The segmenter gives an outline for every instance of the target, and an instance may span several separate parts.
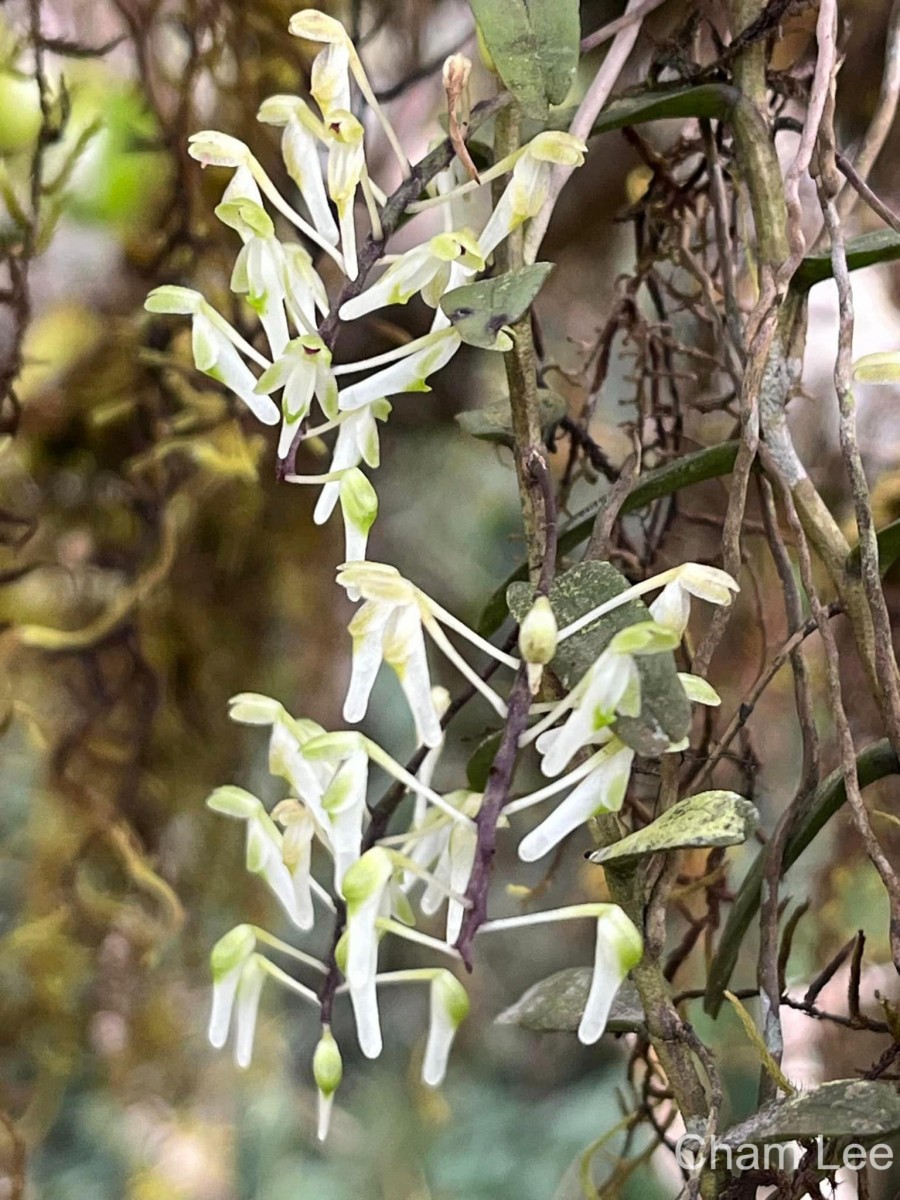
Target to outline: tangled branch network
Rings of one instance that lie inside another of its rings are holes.
[[[443,744],[449,693],[431,685],[425,637],[505,720],[508,702],[449,640],[448,629],[507,671],[525,667],[533,698],[558,646],[606,613],[649,592],[659,592],[646,618],[616,633],[570,692],[556,703],[532,702],[520,748],[534,743],[548,784],[503,806],[501,822],[528,808],[553,802],[547,815],[517,846],[522,861],[539,860],[597,813],[619,811],[627,792],[635,751],[615,733],[617,719],[641,714],[640,659],[676,649],[686,628],[692,597],[727,606],[738,586],[724,572],[690,562],[628,589],[560,629],[547,597],[539,596],[519,628],[518,657],[493,646],[388,565],[364,561],[368,535],[377,514],[377,493],[360,464],[375,469],[379,461],[378,424],[390,416],[390,396],[428,390],[427,380],[453,357],[462,338],[438,305],[443,295],[485,269],[490,253],[515,229],[536,216],[548,195],[554,165],[580,166],[586,147],[567,133],[544,132],[473,180],[459,181],[456,161],[408,209],[410,215],[438,206],[444,212],[444,231],[397,256],[385,256],[378,280],[343,303],[337,316],[345,322],[419,295],[436,310],[430,333],[384,355],[337,366],[316,322],[329,314],[329,296],[309,254],[299,242],[280,240],[270,210],[331,258],[349,282],[360,277],[355,213],[361,197],[375,241],[384,237],[380,216],[387,199],[368,172],[363,124],[351,113],[353,82],[380,123],[407,179],[411,170],[398,139],[379,106],[344,26],[310,9],[292,18],[291,33],[324,44],[312,67],[311,93],[319,112],[298,97],[273,96],[260,107],[259,121],[282,128],[283,161],[305,204],[304,216],[283,197],[244,142],[210,130],[192,135],[188,151],[199,163],[233,172],[215,213],[241,239],[230,286],[257,314],[270,354],[265,356],[195,290],[170,285],[154,289],[145,305],[152,312],[190,315],[194,366],[232,391],[264,425],[279,425],[278,458],[291,463],[301,440],[334,434],[331,470],[315,477],[284,471],[287,482],[321,487],[314,520],[323,524],[340,503],[347,543],[336,581],[359,607],[350,624],[353,669],[343,715],[350,725],[363,720],[376,676],[384,662],[395,672],[408,703],[423,756],[415,774],[357,730],[328,732],[311,719],[293,717],[273,698],[245,693],[230,701],[234,721],[269,729],[269,771],[287,783],[288,795],[270,811],[251,793],[233,785],[216,789],[207,802],[213,810],[246,823],[246,866],[267,884],[298,931],[309,932],[322,919],[330,924],[334,950],[326,962],[255,927],[241,924],[221,938],[212,952],[213,996],[209,1038],[219,1048],[235,1026],[236,1061],[249,1065],[262,986],[271,978],[316,1008],[323,1028],[311,1062],[320,1101],[319,1137],[326,1137],[331,1106],[342,1075],[342,1055],[330,1028],[334,1000],[349,997],[362,1054],[375,1059],[382,1051],[378,995],[391,985],[428,985],[431,1013],[421,1075],[428,1086],[441,1084],[456,1030],[468,1012],[468,995],[456,972],[463,958],[457,949],[476,855],[482,794],[463,788],[440,793],[431,784]],[[596,923],[596,948],[589,995],[578,1033],[584,1044],[600,1039],[617,989],[642,956],[642,933],[617,904],[589,903],[479,923],[478,935],[582,917]],[[368,803],[370,768],[381,770],[416,799],[407,829],[387,836]],[[471,190],[508,175],[509,180],[481,233],[454,226],[454,202]],[[379,973],[379,944],[385,936],[401,937],[450,964]],[[689,701],[717,705],[718,697],[706,681],[684,674],[680,680]],[[316,989],[276,965],[279,954],[320,983]],[[441,938],[418,928],[447,906]],[[501,329],[492,349],[509,350],[512,332]],[[310,423],[314,401],[323,420]]]

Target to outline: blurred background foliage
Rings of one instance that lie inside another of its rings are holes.
[[[471,1017],[459,1036],[445,1093],[424,1092],[414,1071],[423,1036],[422,996],[391,993],[384,1059],[354,1071],[352,1031],[343,1013],[336,1030],[350,1060],[327,1150],[314,1143],[311,1021],[280,993],[266,992],[254,1065],[245,1075],[206,1044],[209,946],[243,919],[279,930],[279,917],[259,882],[243,871],[241,836],[202,806],[211,787],[232,780],[273,799],[262,738],[226,723],[226,698],[245,689],[276,695],[289,709],[335,726],[348,671],[347,611],[332,586],[340,535],[313,528],[309,493],[274,483],[274,447],[232,399],[189,370],[185,328],[142,312],[144,294],[157,283],[191,283],[245,324],[227,285],[234,236],[212,217],[220,183],[185,156],[189,132],[216,127],[248,140],[285,189],[272,133],[254,121],[259,101],[274,91],[303,92],[310,62],[286,28],[298,0],[8,0],[0,6],[0,244],[5,263],[0,365],[0,588],[3,797],[0,822],[0,1200],[344,1200],[540,1200],[581,1196],[582,1153],[622,1115],[615,1087],[627,1049],[610,1038],[587,1052],[568,1034],[538,1036],[490,1022],[534,980],[590,957],[590,931],[536,932],[523,956],[514,938],[479,951]],[[400,399],[385,435],[373,558],[388,558],[470,620],[520,558],[515,481],[506,451],[462,436],[452,416],[500,397],[502,370],[482,357],[460,354],[429,396]],[[605,137],[562,200],[544,254],[560,264],[537,304],[559,389],[574,410],[585,394],[578,372],[634,258],[633,217],[646,177],[633,145],[616,133]],[[359,0],[327,6],[350,26],[414,158],[424,151],[442,106],[437,64],[455,48],[474,52],[469,10],[459,0]],[[868,955],[886,957],[884,900],[843,817],[791,879],[792,892],[813,897],[818,919],[799,926],[797,967],[824,962],[860,927],[869,934]],[[786,675],[759,704],[748,727],[763,750],[753,796],[770,820],[795,786],[797,742]],[[863,128],[877,96],[887,0],[857,0],[839,98],[846,141]],[[714,483],[692,491],[672,519],[666,551],[673,561],[712,553],[726,492]],[[571,847],[547,878],[504,855],[501,868],[516,885],[541,886],[554,903],[603,893],[602,874]],[[730,628],[727,669],[712,673],[730,711],[756,672],[765,643],[748,610]],[[701,1036],[725,1045],[734,1118],[754,1103],[757,1062],[729,1016]],[[614,366],[593,433],[615,462],[627,454],[628,360]],[[369,727],[403,758],[413,734],[393,680],[380,680]],[[425,328],[426,312],[411,305],[400,326],[372,320],[364,347],[348,338],[342,354],[374,353]],[[795,1036],[830,1078],[853,1071],[838,1038],[807,1022]],[[900,489],[882,439],[897,445],[897,420],[865,410],[879,441],[884,520],[897,516]],[[673,0],[647,24],[630,82],[664,49],[686,6]],[[816,420],[799,435],[817,474],[826,479],[836,451],[828,421]],[[489,722],[474,705],[465,720],[459,756],[441,767],[452,780]],[[896,133],[872,178],[878,193],[898,202]],[[648,1200],[671,1189],[643,1167],[618,1192]],[[897,270],[880,269],[881,322],[896,322]],[[621,0],[582,4],[585,32],[622,12]],[[762,613],[781,629],[774,578],[759,577]],[[43,94],[31,69],[36,19],[42,36]],[[810,34],[801,20],[781,51],[789,60]],[[718,437],[713,413],[689,431],[699,443]],[[847,495],[827,493],[836,511],[847,512]],[[582,480],[572,511],[594,494]],[[872,714],[853,713],[863,737]],[[493,86],[481,71],[477,95]]]

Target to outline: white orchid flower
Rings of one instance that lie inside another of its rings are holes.
[[[319,157],[319,143],[324,142],[327,136],[324,126],[301,98],[285,95],[275,95],[264,100],[256,116],[260,122],[282,128],[281,152],[288,174],[297,186],[307,207],[313,225],[329,243],[337,244],[339,233],[328,203]]]
[[[426,383],[427,378],[443,368],[458,350],[462,342],[458,334],[452,327],[431,333],[401,348],[401,354],[395,351],[381,357],[381,361],[398,359],[385,368],[342,390],[339,395],[339,406],[342,411],[353,410],[392,395],[414,392],[427,392],[431,390]],[[354,364],[351,369],[355,372],[377,361]],[[345,366],[340,374],[348,372]]]
[[[289,342],[280,357],[265,371],[256,384],[256,391],[261,394],[269,394],[279,388],[283,388],[282,405],[283,416],[277,452],[281,460],[287,456],[299,427],[309,413],[314,396],[327,417],[334,418],[337,413],[337,384],[331,369],[331,352],[318,334],[306,334]]]
[[[352,113],[337,111],[330,114],[326,128],[329,136],[328,145],[327,180],[328,192],[337,209],[345,274],[352,280],[358,276],[357,247],[354,206],[357,191],[366,173],[363,126]]]
[[[320,1141],[325,1141],[327,1137],[335,1093],[342,1080],[343,1072],[343,1064],[339,1048],[328,1025],[323,1025],[321,1036],[313,1057],[313,1075],[318,1094],[318,1121],[317,1136]]]
[[[392,405],[385,399],[378,399],[363,407],[341,414],[329,472],[334,473],[356,467],[362,462],[373,469],[378,467],[380,460],[379,436],[376,421],[387,421]],[[339,497],[341,481],[334,481],[324,484],[314,511],[314,522],[319,525],[328,520]]]
[[[243,168],[250,175],[262,194],[285,218],[333,259],[342,271],[344,267],[342,256],[322,233],[292,208],[280,193],[259,162],[244,143],[228,134],[210,130],[197,132],[188,138],[188,153],[203,166],[223,167],[237,171]]]
[[[498,244],[514,230],[541,211],[549,195],[554,167],[561,164],[572,167],[582,166],[587,147],[580,140],[567,133],[551,131],[538,134],[519,154],[512,171],[512,176],[479,239],[480,246],[485,256],[489,255]]]
[[[352,111],[352,102],[350,84],[350,55],[347,41],[336,41],[329,44],[314,58],[311,69],[310,92],[326,121],[334,111]]]
[[[594,742],[601,731],[613,724],[618,715],[637,717],[640,713],[641,701],[640,680],[635,657],[674,649],[680,639],[671,631],[650,621],[633,624],[617,633],[571,692],[541,721],[519,740],[522,746],[536,739],[543,756],[541,770],[550,777],[560,773],[579,749]],[[552,736],[544,731],[569,709],[573,710],[561,729],[552,731]]]
[[[289,32],[295,36],[328,45],[341,47],[345,53],[347,63],[360,91],[381,125],[401,168],[403,175],[407,176],[410,170],[409,163],[396,134],[377,100],[357,51],[343,25],[333,17],[314,9],[306,9],[292,16],[289,25]],[[335,55],[322,65],[316,85],[322,98],[318,103],[329,103],[329,97],[335,95],[336,88],[343,88],[343,82],[325,78],[326,71],[336,75],[342,70],[343,55]],[[348,94],[341,91],[341,98]]]
[[[559,632],[559,641],[564,641],[612,610],[649,592],[661,589],[673,582],[680,582],[683,589],[697,597],[718,605],[727,606],[732,603],[733,595],[741,590],[735,580],[725,572],[715,568],[689,562],[670,569],[624,590],[573,621]],[[677,612],[680,621],[681,608]]]
[[[270,399],[257,395],[255,389],[257,380],[237,350],[242,352],[265,368],[270,364],[223,318],[208,304],[201,294],[191,289],[173,286],[163,286],[150,291],[143,306],[150,312],[192,316],[192,347],[195,366],[203,373],[221,383],[241,399],[260,421],[268,425],[275,425],[279,418],[278,409]]]
[[[367,811],[368,770],[369,756],[366,741],[358,733],[323,733],[308,740],[302,748],[303,758],[313,764],[320,763],[327,764],[330,774],[327,786],[321,798],[321,805],[334,858],[334,874],[335,888],[340,890],[345,873],[360,857],[362,833]]]
[[[323,316],[329,312],[329,300],[324,284],[314,267],[310,254],[297,242],[283,242],[281,247],[284,273],[284,286],[286,307],[296,330],[301,335],[317,331],[317,312]]]
[[[570,833],[600,812],[614,812],[620,809],[626,793],[635,752],[617,738],[612,738],[595,758],[595,764],[592,770],[552,812],[549,816],[523,839],[518,848],[518,856],[522,861],[533,862],[543,857],[553,849]]]
[[[596,920],[595,954],[588,996],[578,1030],[578,1039],[585,1045],[594,1044],[603,1034],[616,993],[628,974],[642,960],[643,944],[640,932],[622,909],[613,904],[598,903],[572,906],[559,909],[490,921],[480,926],[479,935],[516,929],[537,924],[587,918]]]
[[[389,883],[395,869],[387,851],[376,846],[369,850],[352,865],[344,876],[341,889],[347,906],[345,973],[354,1011],[360,1048],[367,1057],[376,1058],[381,1053],[382,1043],[377,1002],[376,981],[379,937],[376,923],[379,915],[388,915],[390,904]]]
[[[222,1048],[227,1040],[233,1013],[236,1019],[235,1059],[239,1067],[246,1068],[250,1064],[260,996],[266,975],[263,958],[255,952],[256,938],[250,926],[240,925],[232,930],[218,941],[212,951],[210,961],[213,980],[213,996],[208,1038],[214,1047]]]
[[[484,269],[485,261],[474,233],[468,230],[437,234],[427,242],[407,251],[391,264],[378,281],[359,296],[347,301],[342,307],[339,314],[342,320],[352,320],[384,306],[405,304],[419,292],[426,304],[435,309],[450,284],[452,266],[458,265],[462,279]]]
[[[273,892],[291,920],[298,928],[306,930],[312,927],[311,913],[299,910],[293,879],[284,859],[282,835],[258,798],[240,787],[228,786],[216,789],[207,799],[207,806],[214,811],[246,822],[246,866],[249,871],[260,876]]]
[[[448,902],[445,935],[446,942],[452,946],[459,936],[465,911],[463,904],[456,898],[466,893],[475,859],[477,844],[477,831],[474,824],[463,825],[444,821],[428,848],[437,852],[429,863],[422,860],[422,865],[431,867],[433,879],[425,888],[420,901],[421,910],[427,917],[437,913],[446,896]],[[470,818],[475,818],[481,806],[483,795],[465,789],[446,794],[445,801]]]
[[[343,564],[338,573],[338,582],[351,594],[361,596],[365,601],[348,628],[354,641],[350,684],[344,707],[345,720],[355,722],[364,718],[372,687],[382,661],[392,666],[402,686],[413,716],[419,742],[429,747],[437,746],[441,737],[440,721],[434,706],[422,632],[423,627],[445,656],[482,694],[501,716],[506,716],[506,705],[451,644],[439,623],[450,627],[497,660],[514,669],[518,667],[518,660],[504,653],[476,634],[403,577],[392,566],[378,563]]]
[[[247,302],[259,318],[265,332],[273,358],[277,360],[284,352],[290,337],[285,309],[285,272],[282,247],[274,236],[274,228],[270,233],[249,237],[236,258],[229,286],[235,294],[246,296]],[[222,212],[221,204],[216,212]]]
[[[681,639],[689,622],[692,595],[715,605],[729,606],[732,600],[732,594],[738,591],[738,586],[731,576],[720,569],[689,563],[680,569],[678,575],[669,582],[650,606],[651,617],[658,623],[674,630]]]
[[[314,916],[312,889],[312,844],[317,832],[316,820],[309,808],[296,799],[288,799],[277,804],[272,812],[272,817],[284,830],[282,838],[282,857],[292,879],[296,905],[302,928],[313,928]]]
[[[430,985],[430,1012],[429,1027],[422,1071],[423,1082],[430,1087],[439,1087],[445,1078],[450,1051],[458,1028],[469,1012],[469,998],[463,985],[449,970],[440,969],[435,972]]]
[[[354,467],[344,472],[339,482],[339,492],[345,535],[344,562],[365,561],[368,537],[378,513],[378,499],[374,487],[362,471]]]

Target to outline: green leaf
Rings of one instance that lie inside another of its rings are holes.
[[[514,446],[511,410],[509,399],[503,399],[482,408],[460,412],[455,418],[464,432],[476,438],[510,448]],[[554,426],[558,424],[567,414],[567,404],[565,398],[550,389],[540,388],[537,394],[539,417],[545,440]]]
[[[441,308],[466,343],[482,348],[493,349],[498,334],[505,326],[515,323],[529,308],[553,268],[552,263],[537,263],[514,271],[453,289],[445,294],[441,301]]]
[[[614,100],[603,109],[592,127],[591,136],[625,127],[662,119],[711,118],[728,121],[734,109],[742,100],[738,89],[723,83],[712,83],[691,87],[644,93]]]
[[[639,753],[650,756],[662,753],[670,744],[685,737],[690,727],[690,706],[679,680],[674,657],[670,652],[635,658],[641,682],[641,713],[639,717],[618,717],[614,729],[620,738]],[[560,643],[550,666],[566,690],[571,689],[617,633],[631,625],[649,620],[649,610],[640,600],[633,600],[597,619],[584,629]],[[561,629],[598,605],[626,590],[629,582],[611,564],[604,562],[585,562],[577,565],[555,579],[548,596]],[[512,583],[507,595],[510,612],[520,623],[530,610],[534,598],[531,586],[525,583]]]
[[[498,730],[485,737],[478,745],[467,763],[466,772],[469,788],[474,792],[481,793],[485,791],[490,770],[502,739],[503,731]]]
[[[709,970],[705,1006],[710,1015],[717,1014],[749,928],[759,908],[763,881],[765,876],[767,852],[765,846],[757,856],[742,883],[729,912],[728,919]],[[786,842],[782,865],[782,875],[792,866],[829,820],[846,801],[846,793],[842,773],[839,768],[820,785],[808,806],[796,822]],[[891,774],[900,774],[900,763],[886,738],[865,749],[857,758],[857,778],[861,789]]]
[[[550,104],[560,104],[565,100],[572,84],[580,53],[580,25],[579,0],[526,0],[543,76],[544,93]]]
[[[575,967],[559,971],[530,987],[520,999],[496,1018],[497,1023],[515,1025],[536,1032],[573,1032],[577,1030],[586,1005],[592,974],[592,967]],[[627,980],[619,989],[613,1002],[606,1031],[614,1033],[637,1032],[644,1028],[644,1015],[639,996],[633,984]]]
[[[593,863],[601,863],[616,859],[630,858],[691,847],[721,847],[740,844],[747,840],[758,822],[758,811],[749,801],[730,791],[711,790],[682,800],[647,826],[628,835],[612,845],[599,849],[588,856]]]
[[[634,512],[685,487],[729,474],[733,469],[739,446],[738,441],[730,441],[695,452],[666,465],[648,472],[637,480],[621,508],[622,516]],[[528,570],[527,563],[521,563],[491,596],[479,620],[478,632],[487,637],[496,632],[505,619],[508,611],[506,600],[507,590],[512,583],[527,578]],[[564,555],[570,553],[589,537],[602,500],[594,504],[563,531],[559,540],[559,554]]]
[[[877,532],[877,538],[880,574],[884,577],[900,556],[900,520],[895,520]],[[860,548],[857,544],[851,551],[846,560],[846,569],[849,574],[859,579],[861,571],[861,553]]]
[[[883,230],[858,236],[847,241],[846,246],[847,261],[850,271],[885,262],[894,261],[900,258],[900,235],[892,230]],[[833,272],[830,252],[805,257],[791,280],[791,289],[800,292],[807,291],[816,284],[832,277]]]
[[[844,1138],[865,1139],[884,1136],[900,1129],[900,1099],[892,1083],[855,1079],[831,1081],[813,1090],[771,1102],[722,1135],[721,1143],[735,1147],[745,1144],[760,1144],[817,1138]]]
[[[482,39],[505,86],[513,95],[527,115],[541,120],[550,113],[540,51],[525,0],[469,0]]]

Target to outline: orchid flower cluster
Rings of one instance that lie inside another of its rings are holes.
[[[356,561],[339,568],[338,583],[361,604],[349,626],[353,647],[352,673],[343,713],[348,723],[363,720],[378,670],[387,663],[400,681],[425,757],[414,776],[373,740],[354,730],[327,732],[312,720],[294,718],[274,699],[249,693],[233,698],[230,716],[237,722],[269,729],[269,770],[286,783],[290,794],[269,813],[258,798],[237,787],[218,788],[207,801],[213,810],[246,822],[247,866],[269,885],[290,921],[302,932],[314,928],[319,907],[331,921],[342,902],[347,920],[334,954],[342,979],[335,992],[351,1000],[360,1050],[371,1059],[382,1053],[378,992],[394,984],[428,983],[431,1017],[422,1067],[423,1082],[434,1087],[443,1080],[455,1032],[468,1011],[468,994],[447,966],[379,972],[379,945],[385,935],[403,938],[458,965],[457,941],[468,902],[466,894],[477,851],[477,818],[484,796],[468,789],[439,792],[431,785],[443,746],[449,693],[431,683],[425,635],[502,716],[507,702],[448,640],[448,628],[507,670],[540,667],[552,659],[558,645],[601,616],[647,592],[659,590],[648,617],[617,633],[578,683],[558,704],[532,704],[533,722],[519,744],[535,744],[548,785],[506,803],[503,819],[566,794],[517,845],[520,860],[540,860],[593,816],[622,808],[635,753],[615,735],[616,718],[641,712],[640,656],[673,651],[686,630],[692,597],[726,606],[738,588],[730,576],[712,567],[685,564],[632,587],[560,630],[547,598],[539,598],[519,629],[519,658],[491,645],[389,565]],[[225,935],[213,951],[214,1000],[209,1036],[216,1047],[224,1045],[233,1018],[237,1063],[249,1063],[261,987],[268,975],[319,1009],[319,996],[267,958],[266,949],[288,956],[324,978],[328,965],[259,929],[241,926]],[[592,984],[577,1036],[590,1045],[602,1036],[616,991],[643,954],[641,934],[621,907],[601,902],[485,921],[478,936],[542,922],[587,918],[597,922]],[[374,766],[415,797],[414,815],[407,831],[370,840],[369,774]],[[320,1099],[320,1136],[325,1137],[332,1099],[341,1075],[341,1055],[327,1024],[312,1063]],[[716,705],[719,697],[705,681],[683,674],[680,680],[689,700]],[[328,886],[320,883],[313,871],[314,853],[330,863]],[[421,929],[446,905],[440,937]]]
[[[383,241],[384,193],[371,176],[365,153],[365,128],[352,111],[354,83],[382,128],[405,177],[411,169],[343,25],[322,13],[307,9],[291,19],[291,33],[324,45],[311,67],[311,104],[296,96],[271,96],[259,109],[259,121],[281,129],[281,156],[306,212],[294,209],[244,142],[212,130],[192,136],[188,152],[202,164],[232,172],[215,215],[240,238],[230,287],[258,316],[262,336],[250,341],[197,291],[181,286],[158,287],[146,300],[149,311],[191,316],[194,365],[238,397],[263,425],[280,425],[277,453],[287,482],[322,486],[314,517],[322,524],[340,502],[346,537],[345,561],[336,578],[357,609],[350,623],[353,668],[342,714],[349,725],[364,720],[377,673],[387,663],[400,682],[423,754],[415,775],[359,730],[327,731],[311,719],[291,716],[278,701],[249,692],[231,700],[231,719],[268,730],[268,769],[286,785],[286,795],[269,811],[259,798],[236,786],[220,787],[207,800],[211,808],[246,825],[246,866],[271,889],[292,925],[305,934],[325,920],[337,937],[328,963],[254,926],[240,925],[221,938],[212,952],[213,999],[209,1039],[221,1048],[234,1026],[236,1061],[250,1063],[261,992],[270,977],[318,1010],[323,1028],[311,1062],[319,1099],[319,1135],[324,1138],[343,1069],[342,1054],[330,1027],[332,1003],[349,998],[361,1053],[373,1059],[383,1051],[378,997],[388,986],[427,984],[430,1018],[422,1065],[424,1083],[441,1084],[457,1029],[468,1012],[469,998],[458,977],[460,937],[477,850],[482,792],[434,789],[451,697],[432,683],[427,642],[505,719],[508,701],[449,639],[453,633],[498,669],[526,670],[533,697],[559,645],[608,612],[652,590],[659,592],[646,617],[617,633],[566,696],[556,704],[533,702],[520,748],[534,744],[547,785],[506,802],[501,823],[534,806],[551,804],[544,818],[518,841],[518,855],[525,863],[541,859],[594,816],[622,808],[635,753],[616,733],[617,720],[642,711],[640,658],[673,651],[684,634],[693,597],[726,606],[738,586],[723,571],[688,563],[624,591],[560,630],[548,597],[539,596],[518,630],[518,656],[496,648],[389,565],[365,561],[368,534],[377,513],[377,494],[361,467],[379,465],[378,423],[387,419],[394,395],[429,390],[427,380],[453,357],[462,338],[438,305],[446,293],[483,270],[491,253],[509,233],[538,214],[548,195],[555,165],[580,166],[586,146],[568,133],[545,132],[471,181],[457,185],[452,168],[407,209],[411,216],[443,206],[445,227],[401,254],[382,258],[380,276],[366,288],[358,254],[357,217],[365,210],[373,242]],[[587,1045],[601,1038],[616,991],[643,954],[641,933],[617,904],[593,903],[481,922],[478,936],[541,922],[588,918],[597,926],[592,982],[577,1036]],[[318,323],[331,312],[326,284],[305,245],[278,237],[275,220],[292,227],[343,275],[337,317],[346,322],[418,296],[437,311],[428,335],[361,363],[336,364]],[[368,800],[373,769],[386,775],[415,799],[407,830],[382,836]],[[509,174],[509,181],[480,234],[452,223],[452,199]],[[382,972],[378,966],[383,938],[402,937],[445,964]],[[335,433],[330,472],[320,475],[295,474],[293,466],[300,443]],[[685,674],[680,681],[689,700],[716,705],[719,699],[706,682]],[[500,329],[493,349],[509,349],[510,332]],[[293,974],[278,964],[277,955],[295,965]],[[457,57],[446,68],[467,74]],[[318,989],[294,975],[318,977]],[[324,420],[312,424],[314,402]]]
[[[361,361],[336,364],[317,324],[329,313],[328,291],[310,254],[298,240],[280,240],[274,220],[279,219],[329,259],[348,285],[361,280],[357,233],[358,199],[366,212],[372,238],[384,238],[380,212],[387,199],[368,171],[363,123],[353,114],[352,81],[379,121],[404,175],[411,169],[399,141],[377,100],[352,42],[340,21],[315,10],[305,10],[291,18],[290,33],[325,46],[312,63],[310,92],[315,108],[298,96],[271,95],[260,107],[258,121],[281,129],[281,153],[286,171],[301,196],[307,215],[292,207],[246,144],[222,131],[200,131],[189,138],[188,153],[202,165],[232,172],[215,214],[241,240],[229,286],[258,317],[269,353],[262,352],[198,292],[181,286],[162,286],[149,293],[145,307],[151,312],[191,316],[194,367],[227,387],[263,425],[280,425],[277,452],[280,463],[293,464],[300,443],[335,433],[329,472],[309,475],[283,472],[289,482],[323,487],[313,515],[316,524],[327,522],[339,501],[345,529],[345,561],[363,560],[369,532],[378,513],[377,493],[360,465],[375,469],[380,460],[378,425],[391,414],[390,396],[430,390],[427,380],[451,360],[462,339],[439,307],[442,296],[485,269],[488,256],[515,229],[538,214],[547,197],[555,164],[580,165],[587,147],[566,132],[544,132],[470,182],[455,187],[454,167],[431,183],[432,197],[410,204],[410,215],[439,204],[444,209],[444,228],[399,255],[384,255],[377,280],[339,304],[340,321],[361,319],[385,306],[406,304],[418,294],[436,313],[429,333],[385,353]],[[453,225],[453,200],[508,174],[510,180],[481,234]],[[508,332],[499,330],[493,348],[505,351],[511,344]],[[313,425],[311,415],[314,401],[324,419]],[[446,69],[459,69],[461,56],[452,56]],[[280,408],[271,397],[281,391]]]

